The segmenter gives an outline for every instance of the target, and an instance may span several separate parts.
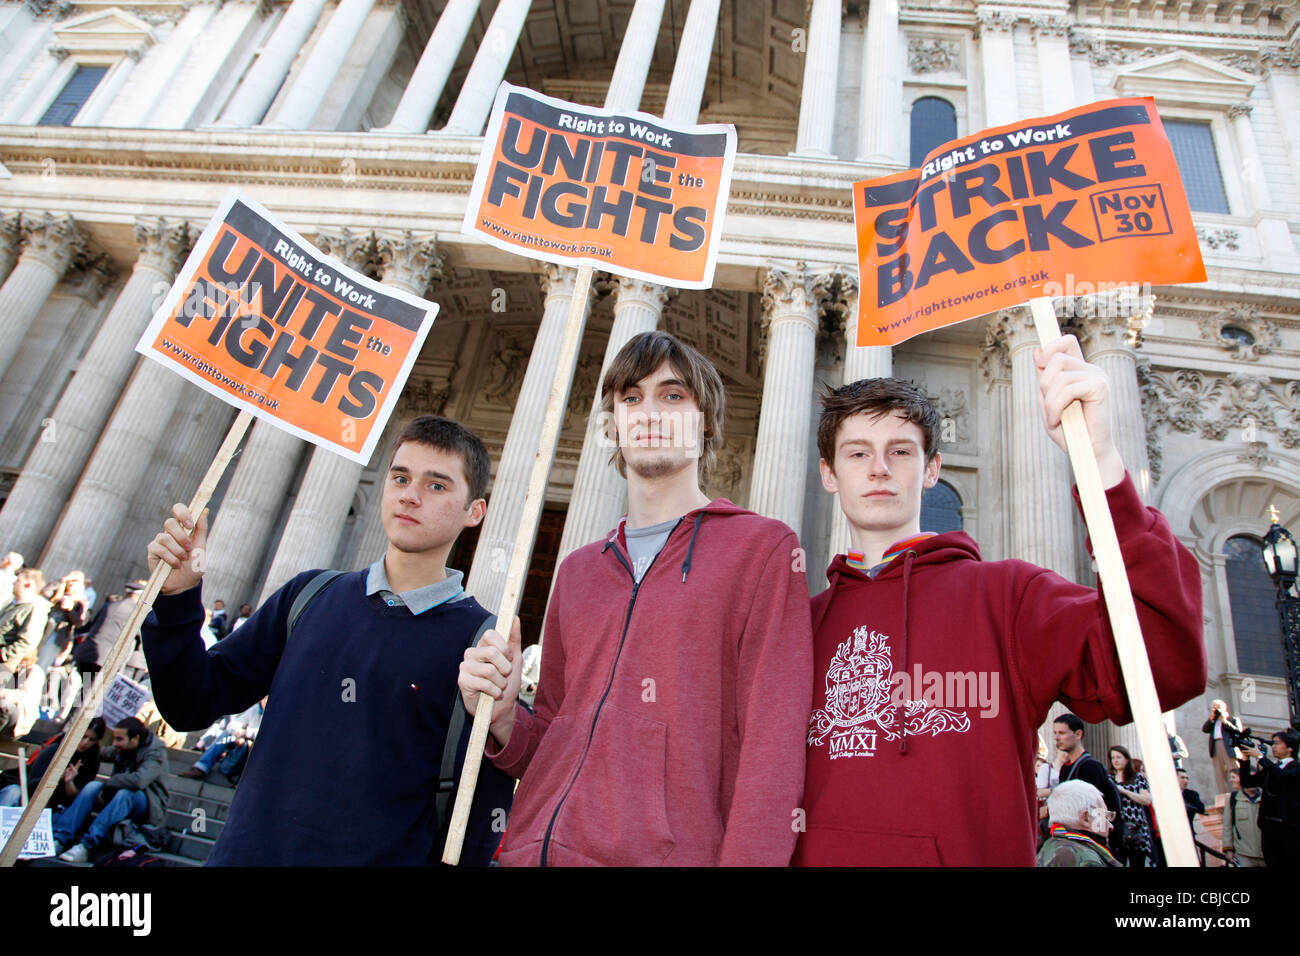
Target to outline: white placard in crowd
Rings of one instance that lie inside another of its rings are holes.
[[[46,808],[40,815],[22,850],[19,854],[19,859],[31,859],[55,856],[55,846],[52,831],[52,811]],[[22,815],[24,807],[0,807],[0,844],[6,843]]]

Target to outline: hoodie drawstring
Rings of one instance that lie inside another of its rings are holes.
[[[697,513],[694,521],[694,525],[687,555],[682,565],[682,582],[685,583],[688,574],[691,567],[693,551],[695,544],[698,531],[705,513],[702,509]]]
[[[909,627],[909,607],[908,602],[909,584],[913,562],[917,555],[915,549],[909,549],[904,556],[902,608],[902,635],[898,673],[906,674],[908,665]],[[900,735],[899,753],[904,756],[907,752],[906,735],[906,712],[905,705],[900,703],[896,708],[896,714]]]

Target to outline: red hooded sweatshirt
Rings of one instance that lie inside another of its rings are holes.
[[[815,687],[806,777],[807,830],[798,841],[795,865],[1034,865],[1037,810],[1034,770],[1037,732],[1057,699],[1086,721],[1131,721],[1102,594],[1023,561],[983,562],[971,537],[955,531],[926,538],[895,558],[872,579],[838,556],[829,569],[830,588],[813,599]],[[1207,681],[1201,613],[1201,574],[1196,560],[1176,539],[1162,514],[1144,507],[1128,477],[1107,492],[1162,708],[1170,710],[1202,692]]]
[[[789,528],[720,499],[683,516],[638,585],[634,585],[631,562],[619,533],[575,551],[561,564],[549,604],[535,715],[520,706],[507,748],[490,739],[486,755],[502,770],[521,779],[500,859],[503,865],[787,865],[794,847],[804,775],[805,741],[812,691],[812,644],[808,591],[797,539]]]

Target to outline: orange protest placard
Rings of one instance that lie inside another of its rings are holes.
[[[708,288],[711,284],[735,154],[736,132],[730,125],[672,127],[653,116],[584,107],[503,83],[494,105],[462,230],[505,250],[563,265],[587,265],[682,288]]]
[[[205,230],[136,349],[173,369],[201,388],[292,433],[363,464],[368,462],[437,312],[437,305],[378,283],[328,257],[252,201],[232,189]]]
[[[1166,284],[1206,280],[1193,223],[1172,151],[1151,98],[1132,98],[1095,103],[1050,117],[1027,120],[963,137],[931,151],[921,169],[854,184],[854,205],[860,273],[858,346],[893,345],[924,332],[1068,289],[1103,289],[1134,282]]]

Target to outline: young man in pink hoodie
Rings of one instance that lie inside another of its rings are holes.
[[[702,355],[664,332],[637,335],[616,356],[602,383],[602,407],[618,438],[612,461],[628,481],[628,516],[603,539],[576,550],[560,565],[547,613],[544,648],[534,713],[517,704],[521,659],[517,629],[509,643],[492,630],[466,652],[459,683],[472,714],[481,690],[496,698],[486,755],[499,769],[521,779],[500,858],[502,865],[787,865],[803,815],[804,742],[812,690],[812,652],[808,591],[797,538],[786,525],[705,495],[700,489],[720,445],[725,396],[719,373]]]
[[[851,529],[852,551],[833,560],[829,588],[813,600],[815,693],[809,730],[806,792],[807,827],[794,854],[797,865],[1034,865],[1037,798],[1034,774],[1036,731],[1057,699],[1088,721],[1131,721],[1104,601],[1099,592],[1022,561],[983,562],[973,539],[961,532],[924,535],[919,524],[922,493],[940,477],[939,415],[920,390],[895,378],[856,382],[826,394],[818,437],[823,485],[838,497]],[[1083,360],[1077,340],[1069,336],[1035,353],[1044,415],[1051,439],[1064,448],[1059,419],[1067,404],[1080,399],[1133,591],[1162,707],[1169,710],[1199,694],[1206,684],[1206,664],[1201,629],[1201,570],[1158,511],[1143,506],[1111,438],[1106,376]]]

